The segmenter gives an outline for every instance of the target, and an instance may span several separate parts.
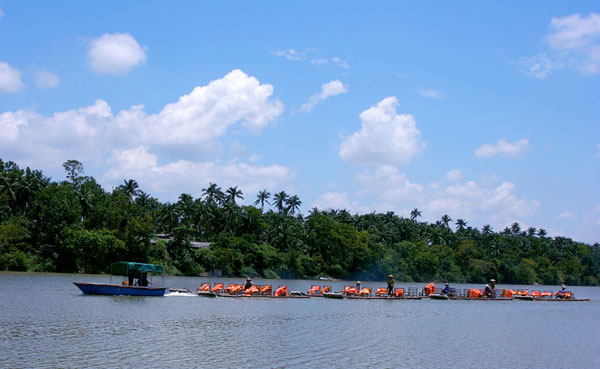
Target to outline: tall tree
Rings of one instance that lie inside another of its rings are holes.
[[[286,208],[292,215],[296,213],[295,212],[299,210],[300,206],[302,203],[297,195],[293,195],[293,196],[287,198],[286,201]]]
[[[261,210],[264,210],[264,204],[266,201],[268,205],[268,201],[267,201],[270,197],[271,194],[265,189],[264,189],[257,194],[257,200],[255,200],[254,205],[256,205],[260,204],[261,208]]]
[[[226,190],[226,201],[235,204],[236,202],[236,198],[243,200],[244,199],[242,191],[237,189],[238,186],[234,186],[236,187],[231,187]]]
[[[276,194],[275,194],[273,198],[275,207],[279,213],[283,213],[286,209],[285,205],[287,200],[288,196],[285,192],[286,191],[282,191]]]
[[[130,179],[128,180],[124,180],[124,184],[120,185],[119,188],[130,200],[131,203],[136,198],[140,191],[137,181],[133,180],[134,179]]]
[[[411,210],[410,215],[411,220],[416,221],[417,218],[420,217],[421,217],[421,211],[420,211],[416,208],[415,208]]]
[[[449,227],[449,223],[453,220],[446,214],[441,217],[441,220],[444,226],[447,228]]]

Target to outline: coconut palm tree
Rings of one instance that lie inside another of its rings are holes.
[[[482,227],[482,234],[484,235],[488,235],[492,233],[492,227],[488,224],[487,224]]]
[[[222,203],[224,199],[224,195],[220,187],[213,183],[209,183],[209,187],[202,189],[202,195],[206,201],[212,204],[217,204]]]
[[[441,220],[444,226],[447,228],[449,227],[449,223],[453,220],[446,214],[441,217]]]
[[[421,211],[420,211],[416,208],[415,208],[411,210],[410,215],[411,220],[415,221],[418,217],[421,217]]]
[[[285,206],[288,196],[285,192],[286,191],[282,191],[278,193],[273,196],[274,203],[271,204],[273,204],[279,213],[283,213],[286,209]]]
[[[302,203],[297,195],[293,195],[293,196],[287,198],[286,201],[286,210],[290,212],[293,216],[295,212],[299,210],[300,206]]]
[[[261,208],[261,211],[264,210],[264,205],[265,201],[268,205],[270,203],[267,201],[270,197],[271,193],[264,189],[257,194],[257,200],[255,200],[254,205],[256,205],[260,204]]]
[[[234,187],[230,187],[230,188],[226,190],[226,201],[235,204],[236,202],[236,198],[243,200],[244,199],[242,191],[237,189],[238,185]]]
[[[461,231],[465,229],[467,224],[467,222],[465,220],[461,219],[457,219],[456,223],[457,227],[457,231]]]
[[[130,180],[124,180],[124,184],[120,185],[119,188],[130,200],[132,202],[139,193],[140,192],[138,182],[132,179],[128,179]]]

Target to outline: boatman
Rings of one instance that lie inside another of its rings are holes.
[[[449,283],[446,282],[445,285],[444,290],[443,288],[441,294],[446,295],[450,293],[451,287],[450,288]]]
[[[387,292],[388,296],[392,296],[394,292],[394,277],[391,273],[388,277],[387,284]]]
[[[494,292],[495,290],[496,280],[494,279],[490,279],[490,287]]]
[[[243,288],[245,290],[246,290],[252,287],[253,286],[252,281],[250,277],[249,276],[246,280],[246,282]]]
[[[566,285],[564,284],[561,285],[561,290],[556,293],[555,296],[555,297],[560,298],[565,298],[566,296]]]

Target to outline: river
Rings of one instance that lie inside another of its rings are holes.
[[[597,341],[600,330],[600,287],[571,287],[576,297],[591,298],[590,302],[551,303],[523,301],[444,301],[427,299],[410,301],[303,299],[257,299],[203,298],[195,296],[136,297],[83,296],[72,281],[108,282],[108,276],[88,275],[27,273],[0,273],[0,368],[243,368],[600,368],[600,346]],[[241,282],[242,279],[165,277],[165,286],[195,289],[203,282]],[[326,284],[321,281],[293,280],[259,281],[255,283],[287,284],[290,290],[306,290],[313,284]],[[557,290],[557,286],[517,286],[530,289]],[[328,282],[336,291],[351,282]],[[385,286],[385,282],[362,283],[370,287]],[[397,282],[396,288],[423,285]],[[456,285],[465,289],[473,285]],[[496,288],[510,287],[500,284]]]

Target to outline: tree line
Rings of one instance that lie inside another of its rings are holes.
[[[313,207],[306,216],[299,213],[301,202],[298,196],[281,191],[273,194],[266,190],[259,191],[252,206],[237,203],[245,197],[237,186],[224,189],[213,183],[204,188],[199,198],[183,193],[175,203],[162,203],[141,189],[132,178],[110,191],[105,191],[93,177],[85,176],[82,164],[74,159],[65,162],[66,181],[53,181],[38,170],[21,169],[15,162],[0,160],[0,270],[51,272],[106,273],[111,262],[122,260],[162,264],[170,274],[194,276],[219,271],[226,276],[244,276],[272,278],[313,278],[323,276],[346,279],[383,280],[391,273],[400,281],[441,281],[483,283],[493,277],[500,283],[597,285],[600,278],[600,245],[580,243],[565,237],[548,237],[545,230],[533,228],[522,230],[518,223],[496,232],[487,224],[480,229],[470,226],[466,220],[443,215],[434,223],[420,222],[421,212],[415,207],[407,218],[392,213],[352,214],[345,210],[320,210]],[[210,247],[195,247],[194,241],[210,242]],[[157,239],[156,234],[170,235],[168,241]]]

